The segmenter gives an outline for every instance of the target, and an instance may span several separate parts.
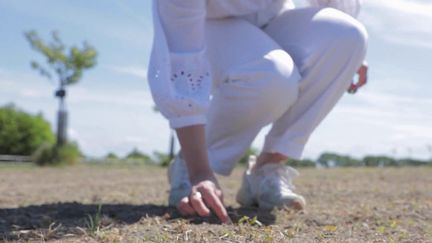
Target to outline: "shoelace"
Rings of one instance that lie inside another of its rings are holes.
[[[289,166],[283,166],[284,172],[280,174],[288,188],[292,190],[296,189],[293,183],[293,179],[299,175],[299,172],[293,168]]]
[[[291,191],[295,189],[295,187],[293,183],[293,178],[294,178],[299,175],[298,171],[291,167],[280,164],[276,164],[272,165],[267,165],[262,168],[258,171],[257,172],[257,176],[264,178],[261,183],[265,183],[265,181],[269,181],[270,184],[277,185],[281,190],[285,189],[291,190]]]

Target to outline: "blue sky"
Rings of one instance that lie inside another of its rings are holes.
[[[55,115],[58,103],[53,96],[56,83],[43,78],[30,68],[29,61],[33,59],[42,60],[29,46],[23,36],[24,31],[34,29],[47,39],[51,30],[59,30],[65,44],[75,44],[85,40],[96,46],[100,54],[97,67],[84,75],[84,79],[77,85],[70,87],[67,100],[70,115],[68,136],[78,142],[85,153],[92,156],[101,156],[110,151],[123,155],[135,147],[149,153],[155,150],[165,151],[168,146],[169,131],[167,122],[152,110],[153,105],[146,81],[146,72],[152,38],[151,1],[127,0],[68,1],[64,0],[0,0],[0,106],[11,102],[32,113],[42,112],[55,128]],[[427,0],[366,0],[360,18],[369,30],[370,38],[368,57],[370,68],[370,83],[355,96],[346,95],[331,114],[319,127],[312,137],[304,156],[314,158],[324,151],[333,151],[360,157],[367,154],[384,154],[402,157],[432,158],[432,90],[430,74],[432,63],[432,3]],[[267,128],[254,141],[254,147],[260,148]],[[305,1],[297,0],[297,4],[303,7]]]

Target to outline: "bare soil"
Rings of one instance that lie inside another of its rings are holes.
[[[230,215],[235,223],[231,225],[220,225],[215,217],[204,219],[196,218],[182,219],[174,208],[167,207],[168,186],[165,169],[151,166],[97,166],[82,165],[74,167],[54,168],[39,168],[28,166],[0,166],[0,242],[41,242],[45,241],[60,242],[241,242],[432,242],[432,167],[404,168],[383,168],[300,169],[301,175],[296,181],[297,189],[308,201],[307,209],[302,212],[279,210],[271,212],[260,212],[253,208],[240,208],[234,199],[239,186],[243,169],[238,167],[231,177],[220,178]]]

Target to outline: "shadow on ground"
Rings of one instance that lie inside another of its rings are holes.
[[[60,203],[39,205],[16,208],[6,208],[0,209],[0,240],[12,240],[29,238],[33,238],[38,235],[46,235],[55,230],[55,238],[59,238],[69,235],[79,235],[88,231],[92,223],[90,217],[94,219],[98,213],[99,204],[85,204],[72,202],[70,203]],[[182,218],[175,208],[162,205],[147,204],[143,205],[119,204],[102,204],[100,213],[102,224],[109,225],[121,225],[138,223],[141,219],[156,218],[162,218],[169,221]],[[275,222],[275,217],[269,212],[258,211],[254,208],[230,208],[228,210],[230,216],[234,222],[238,222],[242,217],[246,216],[250,218],[257,217],[259,221],[265,224],[271,224]],[[200,224],[204,223],[213,224],[219,224],[218,219],[213,215],[207,218],[192,218],[186,219],[193,224]]]

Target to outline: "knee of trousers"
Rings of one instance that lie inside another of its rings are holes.
[[[299,93],[299,83],[301,76],[293,60],[289,54],[282,50],[278,50],[270,53],[266,58],[272,62],[274,66],[273,70],[269,75],[269,84],[267,88],[269,90],[265,90],[266,98],[269,99],[271,104],[277,104],[283,112],[287,110],[297,100]]]
[[[301,77],[291,57],[283,49],[278,49],[270,52],[264,57],[262,61],[256,63],[259,65],[250,69],[254,70],[245,77],[246,83],[251,81],[249,88],[255,89],[253,101],[257,106],[266,111],[266,114],[273,120],[283,114],[297,99],[299,90],[298,89],[298,84]],[[251,78],[254,80],[247,80]]]
[[[345,54],[349,57],[356,59],[359,59],[359,62],[362,62],[365,56],[367,48],[368,34],[363,24],[354,18],[338,10],[330,8],[326,8],[322,10],[326,19],[328,17],[327,26],[329,28],[333,30],[328,35],[333,43],[333,46],[336,46],[341,51],[341,55]]]

